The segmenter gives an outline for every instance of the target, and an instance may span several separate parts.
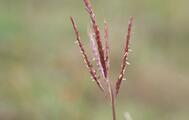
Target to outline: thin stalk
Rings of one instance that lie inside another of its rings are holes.
[[[114,94],[112,88],[111,89],[111,100],[112,112],[112,116],[113,120],[116,120],[116,110],[115,99]]]

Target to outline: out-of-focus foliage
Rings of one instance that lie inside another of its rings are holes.
[[[89,49],[88,44],[87,31],[90,25],[88,16],[83,7],[82,0],[0,0],[0,120],[111,120],[111,112],[110,107],[91,80],[84,65],[78,48],[74,43],[75,37],[69,19],[70,15],[74,16],[77,21],[79,30],[86,48]],[[127,80],[122,86],[119,98],[117,102],[118,106],[117,108],[118,120],[122,120],[125,112],[129,112],[134,120],[189,120],[189,104],[189,57],[188,53],[189,49],[189,29],[188,0],[180,0],[178,1],[170,0],[91,0],[99,23],[102,29],[104,18],[108,21],[110,27],[111,67],[111,77],[112,81],[116,79],[119,72],[120,63],[123,52],[124,37],[126,32],[128,18],[131,14],[135,17],[134,28],[131,47],[133,51],[129,57],[131,65],[129,67],[127,73]],[[90,49],[87,53],[91,53]]]

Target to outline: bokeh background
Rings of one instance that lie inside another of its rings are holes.
[[[90,57],[92,59],[87,33],[90,24],[90,20],[83,6],[82,0],[0,0],[0,120],[111,120],[111,111],[110,106],[97,87],[91,80],[80,54],[78,46],[74,44],[75,38],[69,18],[70,15],[75,16],[81,36]],[[127,30],[127,24],[130,15],[134,16],[134,22],[131,47],[132,51],[129,57],[130,65],[127,71],[127,80],[123,82],[117,102],[117,112],[118,120],[124,120],[123,116],[125,112],[129,112],[134,120],[189,120],[189,29],[188,0],[96,0],[91,0],[95,11],[100,28],[103,28],[103,22],[105,18],[108,22],[110,27],[111,67],[111,80],[115,81],[118,76],[121,58],[123,54],[123,47],[125,34]]]

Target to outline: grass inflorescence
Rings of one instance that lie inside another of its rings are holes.
[[[94,57],[95,62],[96,60],[97,71],[89,59],[84,48],[84,46],[81,41],[81,38],[78,31],[76,23],[73,17],[70,17],[76,37],[76,42],[78,45],[86,65],[92,78],[103,93],[110,98],[110,100],[112,108],[112,116],[113,120],[116,120],[116,114],[115,105],[116,99],[118,95],[122,81],[124,80],[124,76],[126,71],[126,69],[129,63],[128,62],[129,45],[131,37],[132,25],[133,21],[133,17],[130,17],[128,25],[128,31],[125,40],[124,52],[122,60],[120,73],[117,79],[114,84],[109,78],[110,78],[109,71],[110,64],[109,55],[109,36],[108,25],[106,21],[104,23],[104,47],[103,45],[100,30],[97,24],[96,17],[92,8],[89,0],[83,0],[85,8],[91,20],[91,27],[89,31],[89,36],[91,44],[91,47],[93,51]]]

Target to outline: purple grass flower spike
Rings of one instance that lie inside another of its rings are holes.
[[[116,108],[116,104],[115,102],[118,95],[121,84],[124,79],[125,72],[127,68],[128,64],[129,42],[130,43],[132,28],[133,21],[133,17],[130,17],[129,21],[127,34],[125,40],[124,52],[122,60],[120,73],[117,80],[116,80],[114,85],[110,80],[109,70],[110,66],[110,61],[109,52],[110,54],[109,47],[109,29],[107,24],[105,20],[104,25],[104,47],[103,45],[100,31],[96,21],[96,18],[90,3],[89,0],[83,0],[85,8],[91,20],[92,26],[89,32],[89,37],[91,45],[92,51],[93,51],[94,57],[98,71],[96,71],[91,62],[90,62],[86,53],[79,34],[76,24],[73,18],[71,16],[70,19],[73,26],[73,30],[74,30],[77,42],[84,60],[90,74],[92,78],[100,89],[105,95],[106,97],[108,96],[110,100],[112,109],[112,120],[116,120],[116,111],[115,106]],[[101,75],[97,76],[97,74],[98,73]]]

